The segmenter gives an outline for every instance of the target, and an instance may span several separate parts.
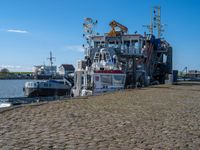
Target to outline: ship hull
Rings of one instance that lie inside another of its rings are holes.
[[[34,88],[26,88],[25,91],[25,95],[28,97],[38,97],[53,96],[63,96],[70,95],[70,90],[68,89],[57,89],[41,88],[40,89]]]
[[[30,97],[38,97],[55,96],[63,96],[70,95],[70,91],[71,89],[70,85],[67,85],[64,81],[52,80],[48,80],[46,81],[35,81],[27,82],[25,83],[24,92],[25,96]]]

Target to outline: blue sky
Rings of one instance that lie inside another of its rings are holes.
[[[149,24],[150,20],[150,8],[155,5],[160,5],[162,9],[162,23],[166,24],[164,36],[167,41],[173,46],[174,53],[173,57],[174,61],[173,63],[174,69],[182,70],[186,65],[190,69],[200,69],[200,62],[199,58],[200,54],[200,16],[200,0],[0,0],[0,67],[7,67],[12,71],[31,71],[32,67],[43,63],[48,64],[47,58],[51,50],[56,58],[55,64],[58,66],[63,63],[71,63],[75,65],[77,60],[83,58],[84,53],[80,46],[85,42],[82,37],[83,31],[82,25],[84,17],[90,17],[98,20],[96,31],[102,34],[109,31],[110,29],[108,25],[111,20],[116,20],[129,28],[129,33],[137,31],[142,34],[147,30],[141,25]]]

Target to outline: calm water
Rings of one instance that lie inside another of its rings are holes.
[[[24,85],[26,81],[31,81],[29,80],[0,80],[0,98],[16,97],[22,97],[24,96],[23,89]]]

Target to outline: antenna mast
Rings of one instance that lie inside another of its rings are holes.
[[[90,55],[90,49],[92,45],[92,37],[96,35],[95,30],[94,32],[95,27],[97,24],[97,20],[93,20],[92,18],[84,18],[83,29],[84,27],[84,32],[83,36],[86,40],[86,45],[87,43],[86,47],[84,44],[83,46],[85,50],[85,55],[88,56]]]

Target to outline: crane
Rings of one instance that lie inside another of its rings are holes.
[[[118,36],[128,32],[128,28],[123,25],[119,23],[114,20],[110,22],[109,25],[110,25],[112,29],[111,30],[108,34],[108,36]],[[117,27],[121,30],[119,31],[117,31],[116,27]]]
[[[183,67],[185,68],[181,71],[181,75],[184,79],[185,81],[186,76],[187,78],[188,68],[187,67]],[[185,73],[184,74],[184,72],[185,72]]]

